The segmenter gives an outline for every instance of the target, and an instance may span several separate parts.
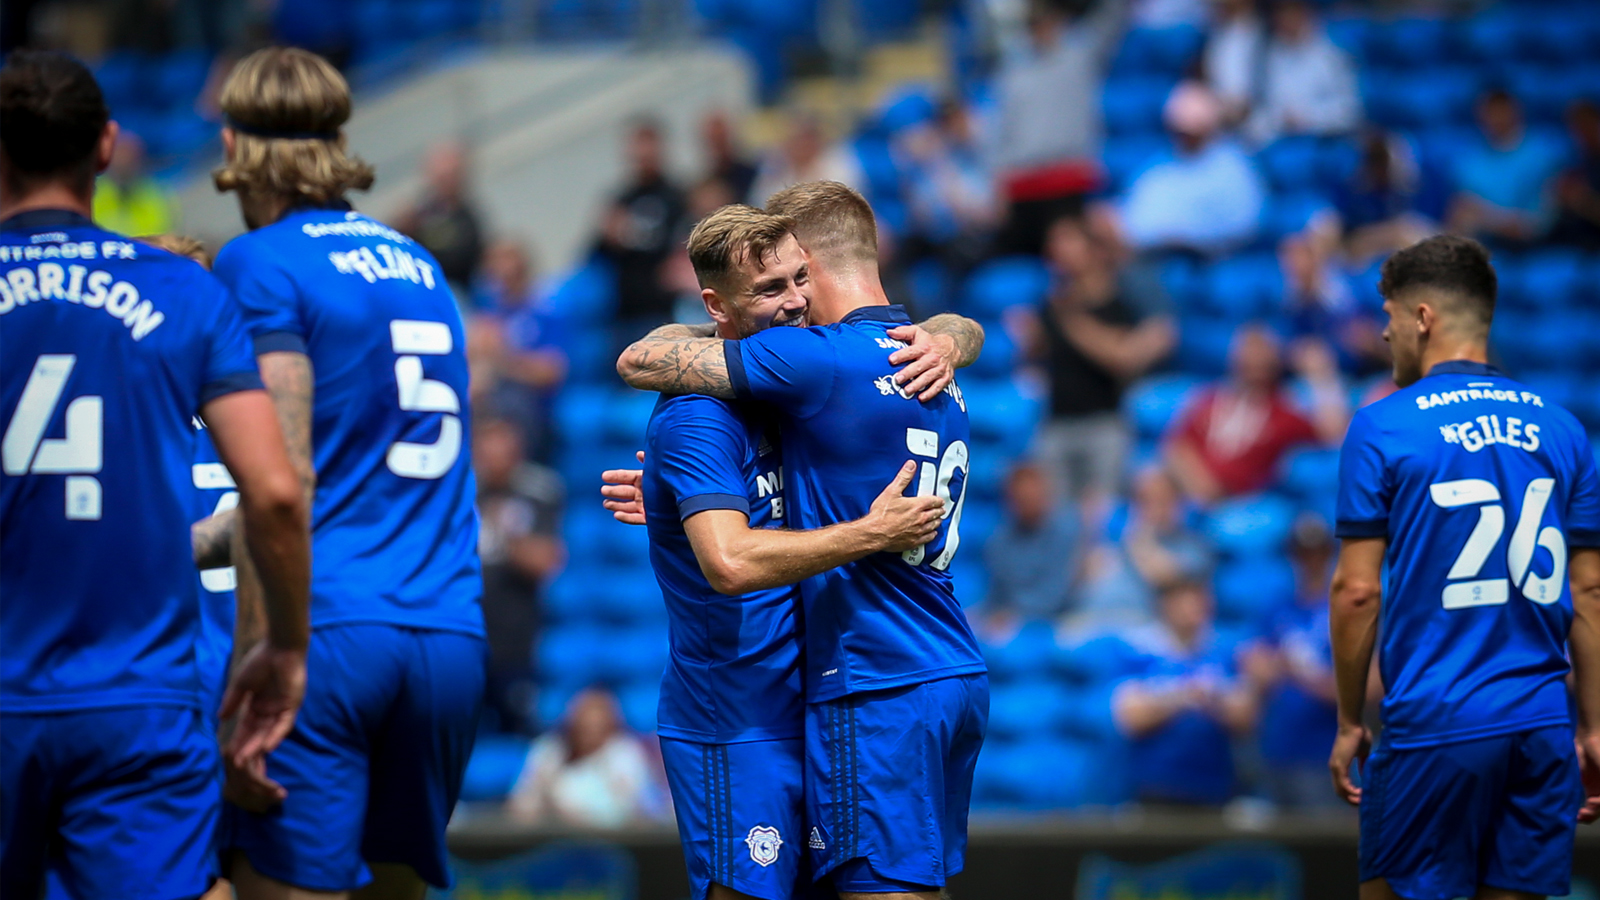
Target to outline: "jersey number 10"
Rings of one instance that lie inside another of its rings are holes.
[[[1554,526],[1539,527],[1554,487],[1554,478],[1534,478],[1525,489],[1518,519],[1507,549],[1508,578],[1481,579],[1477,578],[1504,531],[1506,516],[1497,485],[1483,479],[1466,479],[1430,484],[1430,494],[1433,504],[1445,509],[1478,505],[1480,518],[1447,575],[1450,582],[1444,589],[1441,602],[1446,610],[1508,603],[1510,584],[1516,584],[1527,599],[1546,606],[1560,600],[1567,564],[1567,551],[1563,534]],[[1545,548],[1552,555],[1553,565],[1550,575],[1542,577],[1531,570],[1536,546]]]
[[[65,517],[70,520],[100,520],[102,513],[102,493],[100,481],[93,476],[101,471],[103,456],[103,397],[83,396],[70,400],[65,409],[65,436],[57,439],[44,439],[76,362],[75,354],[46,354],[38,357],[0,444],[4,473],[9,476],[32,474],[65,474]]]
[[[927,429],[907,428],[907,450],[916,456],[937,460],[937,463],[922,461],[915,496],[938,496],[944,503],[944,516],[949,524],[943,551],[931,561],[930,566],[941,571],[948,568],[959,546],[959,526],[967,487],[969,467],[969,451],[965,442],[959,440],[951,442],[940,455],[938,433]],[[925,559],[926,545],[902,553],[903,560],[913,566],[921,564]],[[958,471],[963,475],[959,496],[952,502],[950,482]]]

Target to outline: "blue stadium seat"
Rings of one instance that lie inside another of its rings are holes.
[[[1016,366],[1019,351],[1016,344],[1002,322],[994,320],[981,323],[985,332],[983,349],[978,359],[972,365],[958,374],[961,383],[978,380],[993,381],[1010,378]]]
[[[556,624],[546,630],[540,638],[535,654],[542,684],[560,684],[581,687],[603,679],[606,658],[614,653],[615,630],[591,623]]]
[[[1476,70],[1465,67],[1441,66],[1420,74],[1399,70],[1374,68],[1363,73],[1363,94],[1369,116],[1380,125],[1402,129],[1423,129],[1453,124],[1468,120],[1472,102],[1481,80]]]
[[[1292,566],[1282,554],[1270,553],[1225,562],[1217,568],[1213,582],[1218,620],[1220,624],[1250,627],[1264,625],[1273,614],[1294,602],[1295,574]]]
[[[1218,376],[1225,372],[1233,335],[1237,327],[1236,322],[1207,316],[1184,316],[1180,318],[1178,346],[1174,356],[1177,367],[1183,371],[1200,376]]]
[[[203,51],[178,51],[165,55],[154,63],[152,91],[154,95],[149,99],[173,109],[181,109],[192,114],[195,99],[204,85],[211,65],[210,57]]]
[[[960,527],[961,546],[956,560],[981,561],[984,544],[999,526],[1002,519],[1002,507],[993,501],[974,496],[973,490],[969,489],[963,509]],[[978,594],[960,595],[963,605],[970,605],[982,598]],[[968,587],[986,587],[986,583],[982,585],[974,583]]]
[[[954,286],[951,272],[939,259],[931,257],[925,257],[910,264],[906,271],[907,284],[914,308],[921,314],[935,314],[949,311],[952,307]]]
[[[567,446],[586,448],[598,443],[603,439],[605,427],[605,413],[610,397],[617,389],[610,387],[596,387],[573,385],[565,388],[558,395],[554,403],[553,414],[555,428]]]
[[[142,55],[129,51],[118,51],[109,55],[95,69],[95,76],[113,116],[120,119],[123,113],[129,109],[149,106],[154,82],[154,69]]]
[[[1570,66],[1541,61],[1512,66],[1505,72],[1503,77],[1512,93],[1518,98],[1529,121],[1560,127],[1567,106],[1572,100],[1582,96],[1583,85],[1571,77]]]
[[[988,537],[987,533],[969,534],[964,514],[961,532],[963,540],[963,551],[957,555],[950,568],[953,590],[957,601],[963,608],[972,607],[983,603],[987,594],[988,574],[978,557],[983,542]]]
[[[1600,17],[1595,16],[1591,7],[1588,16],[1573,14],[1582,12],[1581,7],[1525,15],[1520,34],[1524,58],[1552,63],[1568,63],[1592,58],[1595,42],[1600,39]]]
[[[1321,500],[1335,493],[1338,485],[1339,469],[1339,453],[1338,449],[1304,448],[1290,452],[1282,463],[1280,482],[1285,490],[1304,503]]]
[[[603,566],[584,557],[573,557],[569,562],[566,569],[547,585],[542,597],[541,615],[549,622],[575,622],[592,618],[592,587],[606,574]],[[584,545],[578,543],[577,535],[569,529],[567,533],[568,544],[576,550]]]
[[[1281,310],[1283,288],[1282,277],[1276,257],[1269,252],[1240,254],[1214,263],[1206,274],[1207,289],[1201,296],[1204,302],[1200,310],[1231,321],[1240,322],[1272,317]]]
[[[1026,395],[1019,390],[1014,382],[1008,379],[1000,381],[976,381],[961,387],[966,400],[973,440],[997,447],[1006,455],[1014,456],[1026,450],[1042,414],[1042,405],[1038,398]]]
[[[595,664],[598,680],[617,685],[652,679],[658,683],[667,663],[669,648],[666,630],[660,627],[640,628],[610,628],[605,635],[606,643],[598,644],[590,648],[590,653],[597,658]]]
[[[1006,684],[1044,677],[1050,672],[1057,650],[1054,635],[1049,624],[1042,622],[1032,622],[1024,625],[1008,640],[999,644],[984,644],[983,652],[992,679],[998,684]]]
[[[1328,18],[1325,23],[1326,33],[1331,41],[1355,60],[1358,66],[1365,61],[1367,35],[1370,28],[1370,21],[1364,17],[1337,16]]]
[[[983,788],[978,798],[992,807],[1028,810],[1068,809],[1084,805],[1101,773],[1098,756],[1089,745],[1082,742],[1049,737],[1008,743],[1005,751],[990,758],[988,748],[980,755],[975,779]]]
[[[1288,539],[1294,516],[1293,506],[1284,498],[1271,494],[1259,494],[1220,502],[1206,517],[1205,530],[1220,552],[1227,556],[1239,558],[1279,553]]]
[[[1012,256],[990,261],[977,268],[969,278],[963,292],[963,310],[966,314],[985,320],[999,318],[1005,311],[1014,307],[1036,307],[1042,303],[1049,289],[1050,275],[1043,262],[1036,257]]]
[[[1332,205],[1323,193],[1310,189],[1287,193],[1274,194],[1262,209],[1259,238],[1275,246],[1284,237],[1304,231],[1319,216],[1334,212]]]
[[[1162,134],[1162,110],[1173,86],[1173,79],[1167,76],[1141,76],[1110,79],[1106,82],[1102,96],[1102,108],[1107,134],[1117,137],[1134,136],[1158,136]]]
[[[1365,48],[1368,64],[1418,68],[1444,61],[1448,55],[1447,38],[1448,26],[1443,20],[1435,18],[1408,18],[1373,24],[1368,31]]]
[[[463,778],[460,800],[471,802],[501,801],[509,795],[523,769],[531,743],[527,738],[515,735],[480,735],[476,740]]]
[[[874,199],[896,196],[900,192],[903,180],[887,138],[875,135],[863,135],[854,141],[853,148],[867,182],[866,193]]]
[[[1159,280],[1174,307],[1179,310],[1193,309],[1198,302],[1197,298],[1205,288],[1203,277],[1205,269],[1197,260],[1186,255],[1174,255],[1161,262],[1158,274]]]
[[[1144,378],[1132,385],[1124,395],[1123,408],[1125,416],[1133,425],[1137,434],[1142,438],[1158,439],[1181,413],[1184,406],[1201,383],[1200,379],[1188,374],[1167,374]]]
[[[600,411],[604,418],[603,437],[610,442],[635,449],[643,449],[646,429],[658,395],[629,389],[617,389],[608,394],[604,405]]]
[[[887,135],[893,135],[912,127],[932,121],[937,111],[934,89],[921,85],[905,85],[895,90],[878,108],[874,116],[874,128]]]
[[[1321,143],[1318,138],[1307,136],[1292,136],[1279,139],[1258,152],[1256,161],[1274,191],[1300,191],[1316,187],[1320,180]]]
[[[457,27],[457,4],[452,0],[411,0],[402,4],[392,4],[400,12],[402,36],[412,40],[422,40],[452,33]]]
[[[1522,313],[1514,314],[1509,309],[1504,315],[1498,316],[1491,337],[1491,344],[1504,364],[1515,374],[1530,371],[1571,370],[1589,362],[1594,339],[1594,330],[1600,326],[1595,317],[1587,313],[1555,311],[1535,314]]]
[[[1059,684],[1037,677],[992,685],[987,733],[1005,740],[1017,741],[1048,736],[1054,731],[1061,716],[1063,692]]]
[[[1108,188],[1114,191],[1124,190],[1139,174],[1171,155],[1171,142],[1164,136],[1148,135],[1112,137],[1105,142],[1102,159],[1108,182]]]
[[[1347,182],[1361,164],[1363,149],[1355,139],[1343,137],[1323,138],[1318,144],[1318,171],[1322,185],[1338,185]]]
[[[1518,375],[1518,379],[1547,403],[1557,405],[1576,413],[1576,407],[1583,405],[1584,393],[1590,384],[1575,373],[1568,371],[1529,371]]]
[[[592,612],[608,621],[633,627],[662,629],[666,618],[665,604],[647,557],[639,557],[632,566],[614,563],[595,575],[600,579],[591,589]],[[636,527],[631,530],[643,532],[643,528]]]
[[[1205,35],[1198,29],[1188,24],[1157,28],[1147,27],[1134,28],[1128,31],[1113,61],[1112,70],[1115,74],[1140,74],[1166,76],[1169,84],[1184,75],[1199,52]]]
[[[660,672],[653,677],[640,678],[622,685],[618,691],[618,703],[625,721],[630,729],[641,734],[653,734],[657,728],[657,715],[660,693]]]
[[[1525,294],[1526,305],[1532,309],[1551,310],[1579,307],[1588,289],[1583,284],[1586,266],[1584,257],[1576,251],[1563,249],[1550,249],[1528,254],[1522,261],[1520,288]]]
[[[556,280],[545,302],[552,313],[571,323],[599,323],[605,321],[615,308],[616,298],[615,274],[609,263],[593,257]]]
[[[1504,6],[1488,10],[1459,24],[1455,37],[1463,55],[1481,65],[1497,66],[1522,57],[1527,43],[1530,22],[1525,14],[1519,14]]]

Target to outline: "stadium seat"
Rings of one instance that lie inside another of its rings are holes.
[[[667,663],[669,647],[666,629],[659,627],[628,627],[607,629],[603,641],[590,646],[588,653],[597,658],[594,663],[597,680],[616,685],[651,679],[658,683]]]
[[[1592,58],[1595,42],[1600,39],[1600,17],[1594,16],[1592,6],[1587,16],[1572,14],[1582,12],[1581,8],[1547,11],[1524,16],[1520,31],[1523,58],[1555,64],[1569,63]]]
[[[1011,754],[999,761],[1005,763],[1006,771],[996,773],[998,794],[1004,804],[1028,810],[1070,809],[1084,804],[1092,782],[1098,777],[1097,756],[1085,743],[1057,738],[1043,738],[1013,743]],[[980,754],[979,767],[985,766]]]
[[[1289,535],[1294,516],[1293,506],[1284,498],[1271,494],[1258,494],[1220,502],[1206,517],[1205,530],[1220,552],[1227,556],[1238,558],[1261,556],[1281,551]]]
[[[1525,306],[1532,309],[1555,310],[1579,306],[1587,293],[1582,284],[1585,266],[1583,257],[1575,250],[1553,249],[1531,253],[1523,258],[1519,287],[1524,293]]]
[[[1036,257],[1012,256],[990,261],[977,268],[968,279],[963,292],[963,310],[967,315],[986,320],[998,318],[1007,310],[1016,307],[1036,307],[1042,303],[1049,289],[1050,275],[1043,262]]]
[[[631,627],[661,629],[667,616],[661,592],[646,558],[641,557],[634,566],[609,565],[603,572],[596,572],[600,582],[591,589],[592,612],[610,622]],[[645,531],[636,526],[635,531]]]
[[[204,85],[211,65],[210,57],[203,51],[177,51],[166,55],[154,63],[153,96],[145,102],[152,100],[169,108],[180,109],[192,115],[195,99]]]
[[[1271,196],[1261,212],[1259,239],[1275,246],[1285,237],[1303,231],[1320,216],[1333,214],[1334,210],[1326,195],[1316,190],[1304,190],[1296,192],[1275,194]]]
[[[1198,310],[1234,322],[1242,322],[1272,317],[1281,310],[1283,288],[1282,277],[1276,257],[1269,252],[1243,254],[1225,259],[1213,264],[1206,273],[1207,288],[1201,295],[1202,305]]]
[[[1482,66],[1493,68],[1523,57],[1529,34],[1530,17],[1515,12],[1503,5],[1479,14],[1459,24],[1454,36],[1462,55]]]
[[[1014,456],[1026,449],[1041,417],[1042,405],[1038,398],[1024,394],[1010,379],[1001,381],[976,381],[962,387],[963,395],[966,400],[973,440],[1001,448],[1006,455]]]
[[[624,388],[611,391],[607,396],[601,409],[597,410],[604,418],[603,436],[609,443],[642,450],[648,422],[658,397],[656,394]]]
[[[1420,68],[1443,61],[1447,58],[1447,24],[1439,18],[1407,18],[1386,22],[1373,23],[1368,30],[1365,47],[1367,62],[1372,65]]]
[[[1171,142],[1163,135],[1147,135],[1112,137],[1105,142],[1102,158],[1109,189],[1115,191],[1124,190],[1138,175],[1172,154]]]
[[[501,801],[509,795],[524,767],[531,743],[527,738],[516,735],[479,735],[476,740],[463,778],[460,799],[469,802]]]
[[[866,193],[875,200],[896,196],[902,188],[902,176],[887,138],[876,135],[864,135],[853,141],[853,149],[867,182]]]
[[[1272,188],[1280,192],[1309,190],[1316,187],[1320,179],[1321,142],[1317,138],[1309,136],[1292,136],[1282,138],[1263,148],[1256,156],[1257,163]]]
[[[546,630],[540,638],[535,654],[542,685],[558,684],[582,686],[601,680],[606,658],[616,653],[619,648],[613,647],[615,630],[591,623],[556,624]]]
[[[1591,386],[1589,382],[1573,372],[1565,371],[1531,371],[1518,374],[1518,379],[1548,404],[1558,405],[1577,414],[1577,407],[1584,405],[1584,392]]]
[[[980,551],[989,533],[980,531],[969,533],[967,519],[964,512],[961,531],[963,551],[957,555],[950,568],[953,590],[957,601],[964,609],[982,604],[986,598],[987,592],[988,574],[980,559]]]
[[[592,609],[591,598],[593,585],[604,576],[604,570],[601,566],[572,559],[562,573],[548,584],[542,596],[541,614],[548,623],[570,622],[591,617]],[[568,543],[575,548],[579,547],[574,532],[568,531]]]
[[[1334,16],[1328,18],[1325,23],[1326,33],[1332,42],[1356,61],[1358,67],[1365,62],[1367,34],[1370,28],[1370,21],[1364,17]]]
[[[1024,625],[1010,638],[998,644],[984,643],[983,652],[992,679],[998,684],[1007,684],[1045,677],[1051,670],[1057,650],[1053,630],[1047,622],[1031,622]]]
[[[984,323],[985,337],[982,351],[978,359],[969,367],[958,373],[959,383],[964,385],[970,380],[998,381],[1010,378],[1016,366],[1019,349],[1002,322],[992,320]]]
[[[1248,627],[1264,625],[1273,614],[1294,602],[1295,576],[1292,564],[1280,553],[1268,553],[1224,562],[1218,568],[1212,581],[1218,621],[1223,624]]]
[[[618,703],[627,726],[639,734],[653,734],[657,728],[657,713],[660,695],[661,673],[657,672],[654,677],[643,677],[620,686],[617,693]]]
[[[1282,463],[1280,482],[1284,489],[1303,503],[1320,500],[1335,493],[1338,485],[1339,451],[1333,448],[1304,448],[1290,452]]]
[[[603,440],[605,429],[605,411],[611,396],[617,390],[611,387],[571,385],[564,388],[556,398],[552,412],[555,427],[565,446],[577,448],[591,448]]]
[[[1140,76],[1109,79],[1105,84],[1102,100],[1102,108],[1106,130],[1109,135],[1120,137],[1158,136],[1162,134],[1162,109],[1173,88],[1173,79],[1169,77],[1144,75]]]
[[[605,321],[615,308],[616,289],[615,274],[609,263],[593,257],[556,280],[545,302],[550,312],[568,322],[576,324],[586,323],[597,324]]]
[[[1568,103],[1581,95],[1582,86],[1571,77],[1570,67],[1561,64],[1541,61],[1513,65],[1503,75],[1511,92],[1518,98],[1529,121],[1560,127]]]
[[[1002,508],[998,503],[973,496],[973,491],[969,490],[963,509],[960,527],[961,547],[956,559],[976,562],[981,559],[985,543],[999,526],[1002,519]],[[981,599],[981,596],[961,595],[962,605],[969,605]]]
[[[1594,329],[1600,326],[1593,314],[1581,312],[1549,311],[1531,314],[1523,313],[1514,315],[1508,310],[1506,314],[1498,317],[1491,333],[1491,344],[1501,361],[1515,374],[1530,371],[1573,370],[1589,362],[1595,339]]]
[[[1133,425],[1137,434],[1142,438],[1158,439],[1178,416],[1200,383],[1200,379],[1188,374],[1175,373],[1148,377],[1133,384],[1124,395],[1123,408],[1126,417]]]
[[[1368,113],[1375,122],[1388,127],[1403,129],[1422,129],[1450,125],[1467,120],[1473,98],[1481,80],[1476,71],[1470,68],[1443,66],[1421,73],[1374,68],[1362,73],[1363,93]]]
[[[1160,263],[1158,278],[1173,306],[1179,310],[1193,310],[1201,301],[1197,298],[1205,288],[1204,275],[1205,270],[1198,260],[1186,255],[1173,255]]]
[[[1192,25],[1176,25],[1167,27],[1142,27],[1128,30],[1112,62],[1113,75],[1135,74],[1164,76],[1170,84],[1184,75],[1199,52],[1204,39],[1203,33]]]
[[[932,121],[937,111],[934,89],[921,85],[905,85],[895,90],[878,108],[873,118],[872,127],[885,135],[894,135],[905,130]]]
[[[991,687],[988,726],[988,733],[1006,740],[1017,741],[1048,736],[1054,732],[1059,719],[1064,695],[1060,685],[1038,677],[995,684]]]
[[[1237,323],[1208,316],[1191,315],[1180,317],[1178,346],[1175,353],[1175,363],[1180,370],[1199,376],[1219,376],[1226,371],[1228,354]]]

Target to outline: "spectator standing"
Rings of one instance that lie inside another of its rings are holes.
[[[653,119],[640,119],[631,126],[626,149],[630,170],[627,182],[606,211],[596,252],[614,266],[617,284],[619,322],[614,336],[620,347],[671,318],[674,297],[663,281],[661,266],[672,251],[686,208],[682,191],[668,179],[665,171],[662,127]]]
[[[1207,83],[1222,104],[1225,122],[1231,126],[1241,123],[1248,114],[1255,97],[1266,32],[1257,11],[1257,0],[1216,0],[1213,6],[1212,22],[1202,58]]]
[[[788,135],[782,145],[766,156],[760,165],[747,202],[762,209],[770,196],[787,187],[813,181],[837,181],[860,191],[865,185],[865,178],[858,160],[849,146],[828,140],[819,118],[809,113],[799,113],[792,118]]]
[[[991,634],[1008,634],[1027,622],[1055,620],[1071,609],[1081,556],[1081,526],[1073,510],[1058,503],[1048,474],[1036,465],[1022,462],[1009,471],[1004,488],[1005,517],[983,547],[983,556],[989,575],[988,592],[982,605],[975,613],[980,625]]]
[[[1127,13],[1127,0],[1100,0],[1074,19],[1060,0],[1030,0],[1027,21],[1028,43],[1002,62],[998,78],[999,109],[994,144],[996,165],[1011,212],[1003,241],[1008,252],[1037,253],[1049,223],[1064,212],[1078,212],[1086,195],[1099,188],[1102,181],[1100,159],[1103,141],[1101,98],[1105,71],[1121,37]]]
[[[519,428],[505,419],[481,419],[474,423],[473,458],[478,482],[479,550],[484,576],[483,611],[490,655],[486,707],[497,715],[501,731],[533,734],[534,675],[531,658],[538,629],[538,609],[544,583],[559,570],[565,559],[559,532],[563,493],[558,476],[552,471],[525,461]]]
[[[1560,177],[1557,190],[1560,214],[1553,236],[1561,241],[1592,249],[1600,248],[1600,108],[1593,100],[1583,99],[1574,103],[1567,112],[1568,127],[1576,152],[1573,162]]]
[[[1309,418],[1296,409],[1282,383],[1283,368],[1280,342],[1274,333],[1261,326],[1243,326],[1235,336],[1230,356],[1229,378],[1205,391],[1185,412],[1167,438],[1164,457],[1186,496],[1203,505],[1266,488],[1276,476],[1279,460],[1290,448],[1307,443],[1338,444],[1349,419],[1348,403],[1333,358],[1324,345],[1299,344],[1295,361],[1310,390],[1314,414]]]
[[[1345,253],[1355,265],[1362,266],[1376,257],[1385,256],[1437,232],[1438,226],[1419,212],[1420,174],[1414,157],[1404,140],[1372,129],[1363,137],[1361,163],[1336,190],[1334,198],[1344,232]]]
[[[1185,502],[1170,474],[1160,466],[1149,466],[1135,478],[1130,503],[1123,514],[1113,516],[1107,526],[1107,539],[1088,554],[1084,571],[1080,620],[1073,630],[1090,631],[1147,623],[1155,619],[1157,594],[1166,586],[1183,581],[1203,582],[1209,578],[1216,559],[1210,543],[1191,526]]]
[[[1258,737],[1268,796],[1276,805],[1292,809],[1336,809],[1342,806],[1337,795],[1329,789],[1327,759],[1337,733],[1336,688],[1329,631],[1329,590],[1335,546],[1326,524],[1314,512],[1297,519],[1289,547],[1296,573],[1295,604],[1280,611],[1269,624],[1266,647],[1246,659],[1257,680],[1268,685]]]
[[[568,360],[561,343],[564,336],[559,320],[544,307],[533,278],[533,269],[526,246],[515,240],[500,240],[488,247],[473,297],[476,312],[467,318],[468,359],[472,369],[471,389],[474,403],[516,422],[530,458],[546,459],[551,444],[550,407],[554,393],[567,378]]]
[[[725,112],[719,110],[708,113],[703,119],[701,132],[703,149],[708,165],[707,178],[718,180],[725,185],[734,202],[749,195],[756,176],[756,167],[742,154],[735,139],[733,126]]]
[[[1328,37],[1309,0],[1276,0],[1272,13],[1272,32],[1260,64],[1261,78],[1256,103],[1246,126],[1250,136],[1259,144],[1267,144],[1281,136],[1297,134],[1334,135],[1352,132],[1362,121],[1362,109],[1354,64]]]
[[[1523,245],[1540,239],[1551,226],[1554,210],[1551,183],[1567,159],[1563,147],[1557,142],[1527,131],[1517,99],[1503,90],[1489,90],[1478,100],[1477,117],[1484,140],[1480,146],[1463,151],[1454,169],[1456,193],[1447,218],[1450,231],[1504,244]]]
[[[509,816],[520,823],[614,830],[647,819],[659,788],[649,756],[639,738],[624,729],[615,696],[602,688],[589,688],[577,694],[568,706],[562,725],[535,740],[506,806]]]
[[[1046,465],[1066,498],[1081,505],[1090,520],[1099,521],[1109,500],[1119,490],[1132,437],[1120,409],[1125,386],[1148,371],[1170,352],[1176,340],[1176,329],[1165,292],[1156,279],[1137,277],[1124,269],[1114,236],[1092,229],[1082,218],[1064,217],[1050,225],[1045,251],[1057,283],[1038,314],[1018,319],[1030,356],[1045,363],[1050,389],[1050,418],[1040,431],[1034,455]]]
[[[1234,142],[1221,134],[1224,108],[1213,92],[1199,83],[1190,81],[1176,87],[1164,108],[1164,121],[1173,138],[1177,157],[1151,167],[1134,180],[1119,209],[1124,236],[1133,247],[1141,251],[1173,249],[1216,255],[1238,246],[1255,237],[1265,197],[1265,186],[1249,159]]]
[[[979,147],[968,110],[962,103],[948,98],[940,102],[933,122],[907,131],[897,144],[908,182],[911,229],[904,252],[909,258],[933,256],[946,264],[958,281],[988,255],[1001,212],[995,191],[994,178]]]
[[[163,234],[173,230],[177,216],[177,205],[170,193],[148,174],[145,144],[135,133],[124,131],[119,133],[109,167],[97,181],[93,201],[94,220],[103,228],[123,234],[138,236]]]
[[[423,195],[417,204],[397,217],[398,229],[412,238],[434,255],[446,280],[463,306],[469,295],[474,275],[484,250],[480,218],[468,196],[468,159],[466,147],[458,141],[439,143],[429,150],[424,167],[425,187]]]
[[[1158,603],[1159,621],[1127,635],[1126,640],[1141,657],[1137,673],[1117,686],[1112,695],[1112,715],[1118,729],[1129,741],[1130,764],[1137,798],[1144,803],[1183,806],[1220,806],[1235,794],[1236,781],[1232,747],[1233,737],[1251,731],[1258,719],[1263,687],[1257,682],[1240,676],[1235,658],[1236,647],[1218,636],[1213,628],[1214,602],[1202,583],[1182,580],[1163,589]]]

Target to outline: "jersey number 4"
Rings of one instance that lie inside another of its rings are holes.
[[[949,524],[944,548],[941,553],[930,562],[930,566],[939,571],[948,568],[959,546],[959,526],[965,497],[969,467],[969,451],[965,442],[958,440],[948,444],[941,456],[939,434],[927,429],[907,428],[906,447],[913,455],[934,460],[921,462],[915,496],[938,496],[944,503],[944,516]],[[921,564],[925,559],[926,545],[902,553],[903,560],[913,566]],[[959,496],[952,502],[951,483],[957,471],[963,475]]]
[[[1525,489],[1518,519],[1507,549],[1507,561],[1510,578],[1481,579],[1477,577],[1503,535],[1506,517],[1497,485],[1483,479],[1466,479],[1430,484],[1431,502],[1444,509],[1479,506],[1479,520],[1452,566],[1441,598],[1445,609],[1457,609],[1508,603],[1510,584],[1516,584],[1525,597],[1544,606],[1559,601],[1566,576],[1567,551],[1563,533],[1554,526],[1539,527],[1556,482],[1551,478],[1533,479]],[[1532,572],[1535,547],[1543,547],[1552,555],[1553,567],[1548,577]]]
[[[447,383],[424,377],[421,355],[446,355],[453,350],[453,337],[448,325],[438,322],[411,320],[392,320],[390,326],[393,350],[399,355],[394,367],[400,407],[404,411],[442,413],[439,436],[432,444],[396,442],[390,446],[386,459],[388,467],[397,476],[419,479],[438,479],[450,471],[460,453],[462,438],[459,397]]]
[[[103,456],[103,399],[98,396],[80,396],[68,402],[65,409],[65,436],[46,440],[44,435],[54,417],[77,356],[70,354],[46,354],[38,357],[0,444],[4,473],[9,476],[32,474],[65,474],[65,516],[71,520],[100,520],[102,512],[102,487],[95,475],[101,471]]]

